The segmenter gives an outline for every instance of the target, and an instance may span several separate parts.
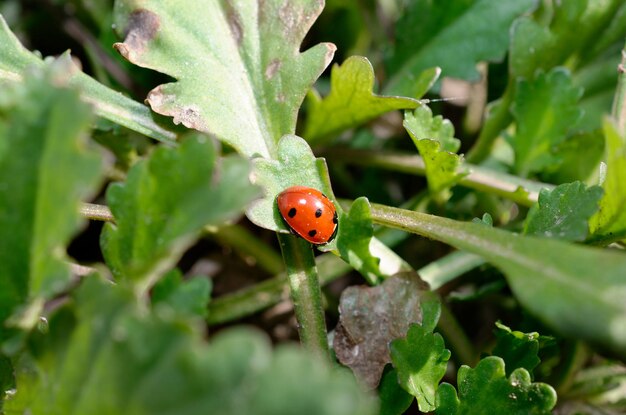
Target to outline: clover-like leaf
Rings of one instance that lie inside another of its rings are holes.
[[[511,140],[515,153],[515,169],[520,175],[525,176],[542,171],[560,162],[558,156],[553,153],[553,148],[565,140],[580,119],[582,113],[578,106],[578,101],[582,93],[581,89],[573,85],[569,74],[565,69],[557,68],[547,73],[539,73],[534,80],[528,81],[523,79],[518,82],[513,110],[513,114],[517,124],[517,130]]]
[[[417,398],[420,411],[425,412],[432,412],[435,408],[436,390],[446,371],[448,361],[451,354],[449,350],[445,349],[442,336],[427,329],[418,324],[412,324],[404,338],[397,339],[391,342],[391,357],[393,364],[397,371],[400,384],[403,388]]]
[[[505,367],[504,362],[501,358],[492,356],[482,359],[474,369],[464,365],[458,370],[458,397],[453,385],[445,383],[440,386],[437,392],[437,405],[436,414],[449,415],[473,414],[478,415],[484,414],[539,415],[549,415],[556,404],[557,398],[556,393],[550,385],[543,383],[532,383],[528,370],[521,368],[517,369],[507,378],[505,374]]]
[[[278,140],[284,135],[295,133],[297,112],[309,88],[332,59],[335,48],[333,44],[320,44],[303,53],[299,51],[301,42],[323,8],[323,3],[315,0],[220,1],[178,3],[159,0],[120,0],[115,3],[115,22],[126,39],[115,46],[126,59],[140,66],[153,69],[174,77],[177,81],[156,87],[150,92],[146,101],[158,113],[174,117],[174,122],[217,136],[246,156],[276,157]]]
[[[436,68],[424,71],[419,77],[421,86],[419,94],[412,98],[393,96],[380,96],[373,93],[374,81],[374,71],[371,64],[367,58],[359,56],[351,56],[341,66],[334,65],[331,72],[331,85],[330,93],[323,99],[313,90],[308,96],[308,114],[305,129],[303,135],[308,141],[318,143],[325,138],[330,138],[349,128],[356,127],[389,111],[401,109],[414,109],[422,104],[416,98],[420,98],[437,79],[440,71]]]
[[[374,287],[349,287],[342,293],[340,303],[340,319],[335,332],[333,347],[340,362],[351,368],[358,378],[371,388],[376,387],[386,364],[390,362],[389,342],[405,335],[411,323],[423,323],[429,327],[433,327],[439,316],[438,298],[427,289],[427,285],[415,275],[401,274],[386,279],[381,285]]]
[[[13,323],[28,329],[36,322],[45,300],[65,289],[71,277],[65,248],[82,223],[78,212],[79,202],[97,190],[103,163],[100,155],[87,145],[86,136],[92,121],[92,110],[79,99],[79,93],[73,89],[51,86],[52,71],[33,71],[23,84],[4,85],[0,105],[0,227],[2,234],[0,243],[0,328],[17,307],[29,301],[35,308],[17,318]],[[7,334],[3,328],[0,333]]]
[[[313,413],[323,415],[370,415],[376,413],[376,403],[360,389],[351,374],[342,369],[332,368],[296,347],[282,347],[272,351],[269,340],[259,332],[248,329],[225,330],[206,343],[204,328],[174,313],[161,313],[146,309],[137,303],[131,287],[110,284],[93,275],[82,284],[75,296],[76,300],[50,317],[49,333],[44,336],[33,336],[29,371],[20,366],[16,371],[18,387],[14,396],[5,402],[5,413],[47,414],[52,413],[101,415],[116,414],[144,415],[195,414],[217,413],[227,415],[245,414],[256,415]]]
[[[600,210],[591,218],[590,228],[594,238],[612,240],[626,239],[626,137],[621,136],[613,122],[607,119],[604,123],[603,127],[606,143],[606,163],[607,167],[606,178],[603,183],[604,195],[600,201]]]
[[[82,100],[94,105],[94,112],[98,115],[111,121],[158,140],[171,143],[176,137],[176,133],[171,129],[171,123],[152,113],[148,107],[129,98],[124,95],[105,86],[80,71],[78,67],[72,64],[69,53],[65,53],[59,59],[66,62],[67,67],[64,74],[69,84],[80,90]],[[10,30],[4,18],[0,14],[0,67],[0,82],[22,82],[29,68],[42,68],[46,64],[39,56],[29,51],[22,46],[17,38]]]
[[[475,1],[457,0],[441,2],[422,0],[410,1],[396,27],[396,44],[387,62],[391,77],[385,89],[385,93],[411,96],[412,85],[419,73],[425,69],[436,66],[441,67],[443,76],[472,80],[479,79],[475,64],[481,61],[499,61],[506,55],[509,39],[508,30],[513,20],[534,6],[534,0],[479,0]]]
[[[560,185],[551,191],[544,189],[540,191],[538,204],[531,209],[527,217],[524,230],[526,234],[538,236],[550,237],[572,241],[584,241],[589,233],[589,220],[598,210],[598,203],[603,194],[602,188],[598,186],[587,187],[583,182],[574,182]]]
[[[203,318],[207,318],[207,306],[209,302],[212,287],[210,279],[199,276],[184,281],[181,272],[177,269],[173,269],[164,276],[153,288],[151,292],[152,303],[156,309],[167,308],[183,315],[194,316],[198,316]]]
[[[176,149],[160,147],[148,159],[136,163],[129,172],[126,182],[112,184],[107,191],[107,201],[115,218],[115,224],[106,223],[101,242],[104,258],[116,277],[142,283],[146,289],[174,265],[184,251],[196,238],[203,227],[210,224],[216,225],[237,217],[258,194],[258,190],[248,182],[249,165],[246,160],[234,156],[225,158],[218,163],[216,159],[215,142],[199,134],[188,138]]]
[[[456,153],[460,146],[460,141],[454,137],[454,128],[450,121],[440,116],[433,116],[431,110],[426,105],[418,108],[413,112],[406,112],[403,125],[411,137],[424,161],[429,188],[431,192],[436,193],[443,192],[443,198],[447,197],[446,189],[455,184],[467,174],[461,169],[462,157]]]

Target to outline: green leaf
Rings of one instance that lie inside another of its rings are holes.
[[[504,361],[498,357],[488,357],[481,360],[474,370],[467,366],[462,366],[458,372],[459,397],[451,384],[443,383],[437,393],[437,409],[434,413],[445,415],[466,414],[479,415],[483,414],[540,415],[549,415],[556,404],[557,398],[556,393],[551,386],[543,383],[532,383],[529,373],[524,369],[515,369],[508,379],[505,374]]]
[[[334,65],[331,72],[331,91],[323,100],[314,90],[308,95],[308,117],[303,135],[310,143],[319,143],[325,138],[332,138],[348,128],[356,127],[389,111],[401,109],[412,109],[421,105],[417,99],[392,96],[380,96],[373,93],[374,81],[374,71],[371,64],[367,58],[359,56],[351,56],[341,66]],[[419,99],[437,79],[440,71],[431,69],[425,71],[419,76],[420,84],[426,86],[421,88],[421,95],[414,95]]]
[[[435,194],[443,191],[443,197],[447,199],[447,188],[455,184],[467,174],[461,170],[462,157],[456,154],[460,146],[460,141],[454,137],[454,128],[449,120],[445,119],[441,116],[433,116],[431,110],[426,105],[418,108],[413,112],[405,112],[405,118],[403,124],[424,160],[426,175],[430,191]]]
[[[364,196],[355,200],[352,204],[348,213],[342,212],[339,219],[340,225],[336,240],[336,246],[342,258],[362,274],[370,284],[374,285],[381,281],[383,276],[379,266],[381,260],[373,255],[370,246],[374,232],[371,219],[371,215],[369,202]]]
[[[621,357],[626,357],[626,304],[623,300],[626,295],[626,282],[623,277],[626,266],[626,256],[619,252],[581,246],[557,240],[516,235],[510,232],[472,223],[466,223],[412,211],[372,205],[372,216],[376,223],[394,227],[447,243],[455,247],[481,256],[503,271],[516,298],[525,308],[555,330],[566,336],[599,344]]]
[[[247,156],[276,157],[278,140],[284,135],[294,133],[298,110],[308,90],[332,59],[335,48],[333,44],[320,44],[300,54],[300,45],[309,29],[323,8],[323,3],[312,0],[285,2],[274,0],[259,2],[233,1],[188,2],[184,4],[151,0],[121,0],[115,2],[115,22],[126,39],[115,46],[122,55],[134,64],[159,71],[175,78],[176,82],[160,85],[149,93],[146,102],[158,113],[174,117],[174,122],[214,135]]]
[[[436,392],[439,383],[445,374],[448,361],[451,355],[450,351],[444,348],[444,342],[442,336],[427,329],[418,324],[412,324],[407,333],[405,338],[397,339],[391,342],[390,348],[392,362],[398,373],[398,378],[401,386],[410,393],[417,398],[420,411],[425,412],[432,412],[436,407],[435,402]]]
[[[428,68],[437,66],[441,67],[443,76],[472,80],[476,80],[480,77],[475,65],[481,61],[499,61],[503,59],[507,50],[509,39],[508,30],[514,19],[529,10],[535,4],[535,0],[503,0],[499,1],[485,0],[458,0],[442,2],[422,0],[412,1],[396,25],[396,43],[391,55],[387,62],[391,77],[385,89],[385,93],[392,94],[407,95],[412,89],[412,85],[420,72]]]
[[[601,2],[590,0],[565,0],[554,4],[554,9],[547,21],[542,23],[539,19],[529,16],[520,17],[513,26],[511,33],[511,43],[509,64],[511,75],[514,79],[519,77],[531,79],[538,69],[549,70],[557,65],[564,64],[569,56],[575,53],[586,55],[598,46],[606,49],[607,44],[601,45],[597,41],[604,30],[613,26],[613,22],[619,24],[619,15],[618,10],[624,3],[620,0],[612,0]],[[592,59],[581,58],[581,62],[587,62]],[[584,26],[579,24],[585,22]],[[621,31],[625,30],[620,26]]]
[[[519,80],[514,101],[513,114],[516,122],[517,130],[511,141],[515,152],[515,169],[522,177],[551,168],[560,162],[558,155],[553,152],[555,147],[565,140],[580,119],[582,113],[578,106],[578,101],[582,93],[581,89],[573,85],[569,74],[565,69],[557,68],[547,73],[539,73],[533,81]]]
[[[561,162],[555,171],[548,172],[541,175],[546,178],[549,183],[567,183],[579,180],[588,183],[597,182],[596,174],[604,152],[604,138],[601,130],[594,130],[594,131],[579,133],[568,137],[566,141],[562,142],[554,151],[558,155]],[[596,121],[601,124],[601,117]],[[586,124],[583,118],[581,125]]]
[[[380,285],[375,287],[351,286],[343,291],[340,300],[340,318],[334,336],[333,347],[339,361],[345,365],[350,367],[359,379],[372,388],[378,385],[385,365],[391,362],[389,351],[389,341],[405,335],[411,323],[423,323],[428,327],[434,327],[439,315],[439,300],[432,292],[426,291],[427,285],[415,275],[407,273],[388,278]]]
[[[508,327],[499,322],[495,322],[497,329],[495,330],[496,344],[491,353],[492,355],[500,357],[504,360],[506,369],[506,376],[510,376],[513,371],[519,368],[525,368],[532,376],[533,370],[541,362],[538,356],[539,346],[539,334],[535,332],[529,333],[525,333],[518,331],[513,331]]]
[[[607,167],[606,178],[602,186],[604,190],[604,195],[600,202],[600,210],[590,219],[590,228],[594,238],[600,239],[615,240],[626,238],[626,137],[620,136],[613,122],[607,119],[603,124],[606,143],[606,161]]]
[[[17,395],[4,403],[6,413],[48,414],[52,413],[101,415],[122,413],[132,415],[178,415],[207,413],[260,415],[305,413],[355,415],[376,413],[376,404],[359,389],[354,379],[347,371],[330,367],[294,347],[282,347],[273,352],[268,339],[258,332],[247,329],[223,331],[206,343],[203,328],[169,313],[154,313],[136,304],[133,292],[124,286],[111,284],[91,275],[78,290],[74,305],[51,317],[49,334],[32,340],[35,370],[18,370]]]
[[[598,186],[587,187],[581,182],[561,184],[551,191],[546,189],[540,191],[538,203],[530,211],[525,222],[524,233],[528,235],[562,239],[569,241],[584,241],[589,233],[589,220],[598,209],[598,203],[603,194],[602,188]]]
[[[154,116],[148,107],[130,99],[118,92],[108,88],[82,72],[71,61],[69,53],[65,53],[59,58],[65,68],[63,75],[69,84],[79,89],[83,100],[93,105],[96,114],[113,122],[158,140],[171,143],[177,137],[171,128],[171,123],[162,117]],[[12,83],[22,82],[30,67],[42,68],[45,64],[40,58],[23,47],[9,28],[2,16],[0,15],[0,65],[0,83],[8,82]]]
[[[460,147],[460,140],[454,138],[454,128],[451,122],[440,115],[434,116],[428,106],[423,106],[412,112],[405,112],[404,126],[414,140],[429,139],[439,143],[441,151],[456,153]]]
[[[97,190],[103,165],[100,155],[87,145],[86,136],[92,120],[92,110],[79,99],[77,91],[62,87],[52,87],[49,72],[36,71],[22,84],[14,84],[3,87],[0,102],[0,227],[2,231],[0,243],[0,326],[21,305],[28,301],[33,308],[23,309],[12,323],[27,328],[32,327],[38,319],[44,301],[65,289],[71,278],[66,251],[67,244],[83,222],[78,213],[79,203]]]
[[[147,159],[136,163],[129,172],[126,182],[112,184],[107,191],[107,202],[115,218],[115,224],[107,223],[102,234],[101,245],[107,263],[117,278],[140,283],[144,289],[150,287],[165,272],[172,268],[181,255],[195,240],[204,226],[221,224],[225,221],[236,218],[257,195],[257,189],[248,182],[249,167],[246,161],[237,157],[228,157],[216,162],[215,142],[199,134],[188,138],[176,149],[160,147]]]
[[[205,277],[197,276],[183,282],[182,274],[179,269],[174,269],[166,274],[152,289],[152,303],[157,310],[167,308],[185,316],[195,316],[207,318],[207,308],[209,301],[212,287],[211,280]]]
[[[415,398],[403,389],[399,384],[397,371],[387,366],[381,380],[379,389],[380,407],[380,411],[379,415],[402,415],[409,408]]]

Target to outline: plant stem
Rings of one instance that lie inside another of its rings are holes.
[[[441,315],[437,327],[445,338],[446,342],[452,350],[452,355],[456,357],[457,361],[462,364],[473,366],[478,362],[478,354],[469,339],[456,319],[443,300],[441,303]]]
[[[109,222],[113,222],[114,218],[110,209],[106,205],[102,205],[87,203],[83,203],[80,208],[80,214],[86,218],[92,220],[102,221]]]
[[[549,190],[554,189],[554,185],[523,179],[515,176],[474,165],[464,163],[462,167],[470,173],[459,181],[459,185],[503,197],[525,206],[532,206],[537,202],[540,190],[544,188]],[[346,162],[361,165],[379,167],[395,171],[418,175],[425,175],[425,167],[423,159],[419,156],[415,155],[383,153],[370,151],[356,150],[339,150],[328,156]]]
[[[505,91],[500,100],[492,106],[493,112],[488,115],[482,128],[479,137],[467,155],[467,160],[472,163],[479,163],[488,157],[491,151],[494,142],[502,130],[510,124],[512,118],[509,109],[513,99],[515,86],[515,81],[510,79]]]
[[[612,115],[616,121],[618,133],[619,133],[621,137],[626,137],[626,45],[621,52],[622,56],[622,60],[618,67],[618,81],[612,109]]]
[[[211,325],[225,323],[261,311],[289,298],[288,281],[285,273],[281,273],[273,278],[252,286],[227,295],[222,296],[210,302],[207,322]],[[316,258],[320,285],[323,286],[335,280],[351,270],[351,266],[333,254],[329,253],[321,255]]]
[[[431,290],[436,290],[445,284],[455,279],[459,276],[487,262],[478,255],[462,251],[455,251],[417,270],[420,277],[430,285]]]
[[[321,289],[319,283],[315,260],[310,244],[304,240],[293,235],[279,233],[278,237],[286,267],[291,297],[299,327],[299,333],[302,344],[314,354],[326,360],[330,359],[324,312],[322,305]]]

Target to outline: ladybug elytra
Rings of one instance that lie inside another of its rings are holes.
[[[320,245],[330,242],[336,234],[338,221],[335,207],[332,201],[319,191],[315,189],[303,186],[294,186],[286,189],[277,196],[277,204],[281,215],[286,223],[293,232],[312,244]]]

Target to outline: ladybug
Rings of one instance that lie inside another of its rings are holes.
[[[328,243],[336,236],[338,220],[336,210],[332,201],[322,193],[315,189],[303,186],[294,186],[286,189],[277,196],[277,203],[279,211],[285,222],[293,232],[312,244],[319,245]]]

